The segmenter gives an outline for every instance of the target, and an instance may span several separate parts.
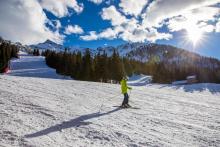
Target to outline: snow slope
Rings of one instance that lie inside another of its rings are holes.
[[[132,147],[153,146],[175,146],[219,146],[220,142],[220,85],[214,84],[203,84],[179,86],[163,85],[134,86],[130,96],[130,104],[141,109],[119,109],[113,106],[120,105],[122,98],[119,85],[69,80],[61,80],[55,72],[44,64],[42,57],[34,57],[22,55],[21,59],[13,61],[13,68],[10,75],[0,75],[0,146],[50,147],[83,146],[116,146],[121,147],[128,146]],[[44,77],[42,73],[37,71],[40,67],[44,67],[48,76]],[[30,70],[25,69],[32,69],[36,73],[30,74]],[[35,64],[29,63],[34,61],[37,60]],[[31,68],[27,64],[32,64]]]
[[[141,74],[139,75],[133,75],[130,77],[129,78],[127,83],[129,84],[127,85],[134,86],[145,86],[150,83],[152,82],[152,76],[150,76]]]
[[[36,56],[28,55],[28,54],[24,52],[21,52],[19,53],[20,59],[13,59],[10,64],[11,64],[11,70],[9,75],[27,77],[33,77],[48,78],[63,79],[65,78],[66,80],[66,77],[59,75],[57,75],[55,70],[51,68],[48,67],[45,63],[45,58],[41,56]]]

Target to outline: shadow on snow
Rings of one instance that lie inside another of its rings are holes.
[[[114,109],[110,111],[103,113],[98,113],[100,112],[88,114],[80,116],[76,118],[72,119],[68,121],[63,122],[60,124],[55,125],[50,127],[34,133],[25,135],[24,137],[27,138],[39,137],[40,136],[46,135],[53,132],[62,131],[60,130],[65,129],[73,127],[78,127],[84,125],[88,125],[92,123],[90,122],[85,122],[85,121],[90,119],[99,117],[110,114],[112,113],[120,110],[120,108],[115,108],[117,109]]]

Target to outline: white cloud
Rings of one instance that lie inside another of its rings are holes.
[[[109,40],[114,39],[117,37],[117,33],[115,29],[114,31],[112,28],[108,28],[106,29],[99,34],[98,37],[99,38],[111,39]]]
[[[156,42],[154,41],[159,40],[163,39],[168,40],[172,38],[172,35],[168,33],[160,33],[156,31],[158,30],[154,29],[147,30],[143,29],[135,29],[135,30],[131,32],[125,30],[118,36],[122,39],[126,41],[135,42],[145,42],[147,41],[152,42]]]
[[[83,4],[78,4],[76,0],[38,0],[42,7],[47,10],[54,14],[55,16],[59,17],[63,17],[69,15],[69,13],[68,8],[72,9],[76,12],[79,13],[83,11]]]
[[[64,33],[69,35],[70,34],[80,34],[84,33],[83,29],[81,27],[77,25],[71,26],[73,25],[69,25],[65,28],[65,32]]]
[[[124,28],[123,29],[131,32],[136,29],[145,29],[141,27],[143,26],[139,25],[139,24],[137,20],[133,18],[132,18],[126,22],[125,22],[120,25]]]
[[[155,42],[156,40],[160,40],[164,39],[168,40],[172,38],[172,35],[168,33],[159,33],[156,29],[150,28],[152,29],[146,29],[142,28],[142,26],[135,25],[133,26],[131,25],[130,27],[129,23],[125,24],[121,25],[123,26],[116,26],[112,28],[108,28],[99,33],[98,34],[94,31],[88,35],[84,36],[81,36],[80,38],[87,41],[102,39],[107,39],[111,40],[116,38],[120,38],[125,41],[134,42],[144,42],[148,41],[151,42]]]
[[[156,0],[151,3],[142,17],[143,17],[143,23],[146,27],[153,26],[159,27],[162,22],[166,19],[183,14],[184,13],[187,11],[195,9],[216,4],[220,2],[220,0],[179,0]]]
[[[104,30],[98,34],[94,31],[89,32],[89,34],[88,35],[80,36],[81,39],[87,41],[102,39],[107,39],[111,40],[117,38],[118,35],[121,31],[122,33],[122,27],[118,26],[114,27],[112,30],[112,28],[108,28]]]
[[[169,29],[171,32],[183,30],[186,30],[193,27],[191,26],[193,26],[203,32],[212,32],[214,31],[214,27],[213,24],[211,24],[207,23],[211,21],[213,22],[215,21],[215,17],[220,13],[220,9],[215,7],[202,7],[200,8],[187,11],[179,16],[174,17],[168,20],[167,24]],[[208,12],[210,13],[207,13]]]
[[[117,27],[113,29],[112,28],[108,28],[100,33],[98,34],[94,31],[90,32],[90,34],[89,35],[81,36],[80,38],[86,41],[96,40],[101,39],[109,39],[109,40],[117,38],[117,37],[120,38],[125,41],[134,42],[144,42],[148,41],[150,42],[154,42],[157,40],[161,40],[163,39],[168,40],[172,38],[172,35],[168,33],[160,33],[155,29],[148,30],[142,29],[136,29],[132,31],[129,31],[124,29],[120,27]]]
[[[80,39],[87,41],[96,40],[98,39],[98,37],[95,31],[90,31],[89,34],[90,35],[80,36]]]
[[[137,17],[137,16],[141,14],[142,11],[146,4],[147,4],[148,0],[137,0],[139,1],[135,0],[121,0],[121,3],[120,1],[119,5],[122,9],[123,12],[128,15],[133,15]]]
[[[89,32],[89,33],[88,35],[80,36],[81,39],[87,41],[102,39],[107,39],[111,40],[117,38],[117,33],[118,35],[117,29],[108,28],[104,30],[98,34],[94,31]]]
[[[110,20],[113,27],[112,28],[108,28],[98,33],[94,31],[89,33],[88,35],[83,36],[79,37],[84,40],[89,40],[108,39],[112,40],[110,39],[120,38],[126,41],[135,42],[145,42],[147,41],[154,42],[157,40],[165,39],[169,39],[172,38],[172,35],[168,33],[159,33],[156,29],[152,28],[144,28],[140,23],[135,17],[128,19],[118,11],[116,9],[114,6],[111,6],[107,8],[103,8],[103,10],[101,14],[103,19],[106,20]]]
[[[199,21],[214,21],[216,16],[219,14],[220,14],[220,8],[216,7],[207,6],[203,7],[202,7],[195,9],[190,10],[185,12],[186,13],[180,14],[186,17],[188,19]]]
[[[147,0],[139,0],[137,3],[137,0],[120,0],[119,6],[121,10],[117,10],[115,5],[110,6],[102,9],[101,16],[103,20],[109,20],[112,26],[100,32],[96,32],[94,31],[86,36],[82,36],[81,39],[90,40],[105,39],[109,39],[120,38],[126,41],[135,42],[147,42],[145,41],[154,42],[163,39],[168,40],[172,38],[172,34],[170,32],[185,30],[189,33],[192,33],[195,28],[197,32],[207,32],[220,31],[220,25],[218,22],[215,27],[216,19],[220,14],[220,8],[212,5],[219,3],[220,0],[184,0],[186,1],[178,0],[158,0],[152,1],[146,9],[145,8],[149,1]],[[158,28],[164,25],[167,26],[169,30],[165,32],[158,32]],[[142,16],[141,19],[137,16]]]
[[[103,8],[101,15],[102,19],[105,20],[110,20],[112,25],[114,26],[119,25],[120,25],[125,22],[127,21],[126,17],[121,14],[121,13],[116,10],[115,6],[111,6],[107,8]]]
[[[108,5],[109,5],[113,2],[115,1],[113,0],[106,0],[105,4],[106,3]]]
[[[9,0],[3,1],[5,0],[1,0],[0,3],[0,21],[1,19],[0,28],[0,34],[3,38],[8,39],[14,41],[18,41],[25,44],[34,44],[45,41],[45,40],[49,39],[58,43],[62,43],[64,36],[60,35],[58,31],[53,32],[47,28],[45,24],[49,22],[50,22],[47,18],[40,4],[35,0],[12,0],[14,1]]]
[[[186,27],[187,23],[187,19],[186,18],[182,16],[177,16],[179,17],[173,17],[172,20],[171,18],[167,24],[168,27],[171,32],[179,31],[185,28],[183,27]]]
[[[196,26],[202,31],[200,32],[205,32],[209,33],[214,31],[215,30],[215,26],[212,25],[205,22],[201,22]]]
[[[94,3],[96,4],[100,4],[105,0],[89,0],[89,1]]]
[[[55,26],[57,30],[61,28],[62,26],[60,21],[59,20],[55,20]]]
[[[216,24],[216,30],[215,28],[216,32],[220,32],[220,18],[219,20]]]

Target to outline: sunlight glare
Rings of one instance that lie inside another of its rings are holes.
[[[187,33],[187,38],[190,39],[188,40],[192,42],[193,46],[196,46],[199,42],[199,40],[200,42],[203,36],[203,33],[201,29],[197,28],[199,27],[195,25],[192,25],[190,26],[186,29]]]

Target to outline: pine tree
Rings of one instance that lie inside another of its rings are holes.
[[[127,76],[132,76],[133,74],[133,69],[131,63],[133,61],[128,61],[130,60],[124,57],[122,61],[123,63],[124,70]]]
[[[78,52],[76,56],[76,64],[74,70],[75,71],[73,75],[73,77],[77,78],[75,79],[79,79],[83,76],[81,74],[82,68],[82,56],[81,52]]]
[[[119,82],[125,74],[123,70],[123,65],[120,58],[119,54],[114,50],[114,51],[111,58],[111,78],[116,81]]]
[[[94,61],[95,78],[97,81],[106,82],[108,81],[108,60],[107,60],[108,58],[106,53],[105,52],[101,55],[100,56],[100,52],[95,56]]]
[[[91,56],[90,50],[88,48],[85,52],[85,54],[82,59],[82,64],[81,75],[82,75],[81,79],[84,80],[89,81],[93,79],[93,66]]]
[[[4,72],[2,71],[9,66],[8,64],[10,59],[13,57],[17,57],[18,51],[18,47],[9,43],[7,43],[3,41],[1,45],[0,46],[0,72]]]

